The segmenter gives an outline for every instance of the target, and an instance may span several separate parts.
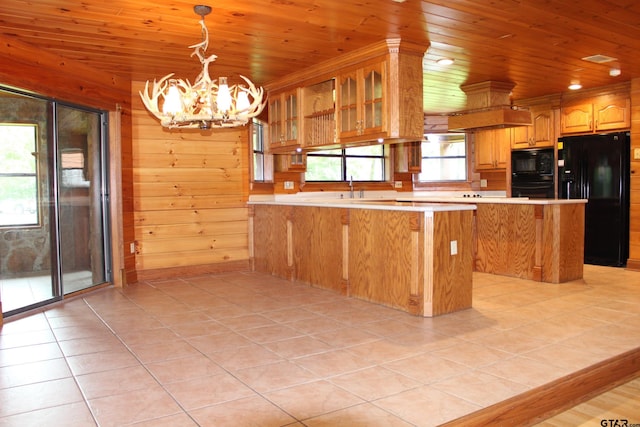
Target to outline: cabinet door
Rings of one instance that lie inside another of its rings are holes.
[[[529,148],[532,144],[533,126],[518,126],[511,129],[511,147],[514,149]]]
[[[500,129],[481,131],[475,132],[475,155],[474,160],[475,170],[496,170],[505,169],[509,161],[510,153],[510,147],[511,133],[509,128],[504,129]]]
[[[338,102],[338,118],[339,134],[341,139],[352,139],[368,135],[380,135],[386,123],[385,108],[385,86],[384,63],[379,63],[344,74],[339,77],[338,92],[337,98]]]
[[[495,129],[494,146],[494,153],[495,163],[494,169],[506,169],[507,165],[510,161],[510,140],[511,134],[509,129]]]
[[[297,92],[293,91],[284,95],[284,118],[283,122],[284,128],[284,145],[290,145],[297,144],[298,140],[298,99]]]
[[[494,152],[495,138],[495,131],[491,130],[479,131],[475,133],[474,138],[475,143],[474,160],[475,170],[490,170],[495,168],[495,156]]]
[[[361,131],[362,134],[381,132],[383,125],[384,98],[383,71],[382,63],[377,65],[363,69],[361,82],[362,86],[362,102],[360,115]]]
[[[593,130],[593,111],[592,104],[584,104],[568,107],[563,107],[561,113],[561,133],[568,133],[589,132]]]
[[[621,100],[599,104],[595,104],[594,109],[595,128],[597,131],[630,128],[630,99],[623,99]]]
[[[282,99],[280,95],[279,95],[269,97],[269,138],[270,136],[269,143],[271,147],[281,146],[284,140],[284,132],[282,120],[283,112]]]
[[[553,146],[553,141],[552,114],[551,110],[544,110],[546,111],[534,112],[533,115],[532,137],[533,145],[537,147],[544,147]]]
[[[338,90],[338,113],[339,117],[338,121],[339,129],[339,133],[341,137],[350,137],[359,135],[360,125],[358,111],[357,72],[353,72],[345,75],[341,75],[339,79]]]

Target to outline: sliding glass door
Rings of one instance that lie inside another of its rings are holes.
[[[106,252],[105,241],[106,222],[104,212],[106,189],[104,187],[102,145],[103,136],[102,127],[102,114],[65,106],[58,106],[55,110],[57,143],[56,169],[58,173],[57,197],[59,217],[58,226],[62,290],[64,294],[75,292],[107,281],[105,265]]]
[[[66,295],[109,281],[109,257],[107,212],[108,196],[106,185],[106,115],[102,112],[63,104],[46,99],[7,90],[0,90],[0,295],[3,313],[7,316],[54,301],[60,300]]]

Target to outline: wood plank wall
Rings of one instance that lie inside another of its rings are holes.
[[[629,258],[627,264],[628,269],[640,270],[640,160],[634,159],[633,154],[635,149],[640,150],[640,79],[635,79],[631,81],[631,104],[632,108],[631,121],[631,162],[630,197],[630,228],[629,251]]]
[[[248,229],[248,210],[247,206],[249,175],[249,127],[208,130],[167,130],[144,108],[137,92],[145,87],[142,82],[132,82],[133,133],[133,178],[136,267],[139,279],[173,277],[249,268]]]

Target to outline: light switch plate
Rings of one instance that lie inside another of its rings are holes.
[[[633,159],[636,160],[640,160],[640,148],[635,148],[633,152]]]
[[[456,255],[458,252],[457,244],[457,240],[452,240],[454,241],[450,241],[450,254],[452,255]]]
[[[394,187],[397,188],[402,188],[402,181],[395,181],[394,183]]]

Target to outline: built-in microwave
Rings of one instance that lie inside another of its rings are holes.
[[[535,149],[515,150],[511,152],[512,162],[512,172],[511,193],[512,197],[545,198],[554,198],[554,172],[555,168],[554,159],[554,152],[553,148],[545,148],[543,149]]]
[[[511,152],[512,164],[512,173],[514,176],[523,175],[538,175],[553,176],[554,172],[554,152],[553,148],[544,148],[542,149],[533,149],[515,150]]]

